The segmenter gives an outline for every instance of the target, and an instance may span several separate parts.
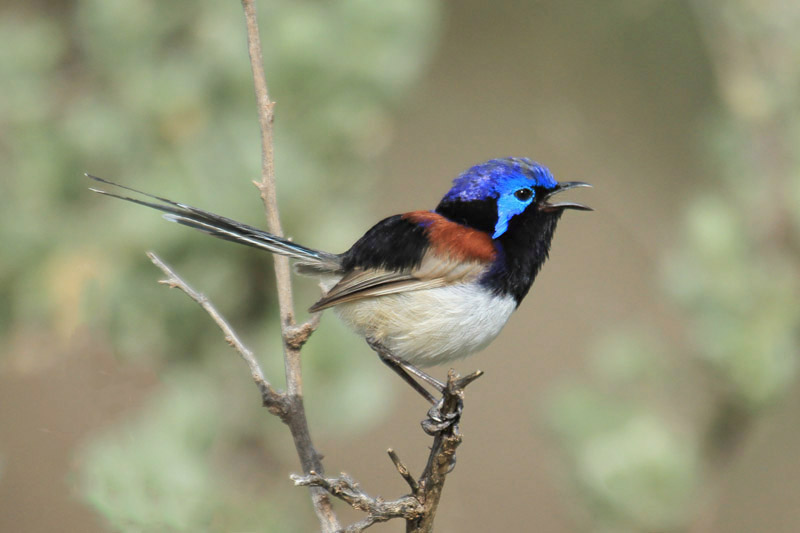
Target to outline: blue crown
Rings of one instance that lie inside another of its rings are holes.
[[[504,192],[522,187],[542,187],[546,189],[551,189],[557,187],[557,182],[548,168],[527,158],[517,158],[513,157],[492,160],[476,165],[459,175],[453,182],[453,186],[445,196],[443,200],[448,201],[470,201],[491,198],[498,198]]]

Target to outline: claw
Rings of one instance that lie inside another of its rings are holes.
[[[460,417],[463,411],[463,400],[459,399],[455,411],[446,414],[442,414],[441,410],[444,404],[444,397],[431,407],[428,412],[428,418],[422,421],[421,424],[423,431],[429,435],[434,436],[448,428],[455,425],[460,421]]]

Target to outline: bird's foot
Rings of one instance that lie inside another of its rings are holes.
[[[445,398],[443,397],[433,405],[428,411],[428,417],[421,422],[422,429],[429,435],[434,436],[449,428],[457,425],[463,411],[463,399],[457,398],[455,407],[444,412],[442,410],[444,406]]]
[[[436,436],[447,430],[454,434],[458,433],[458,425],[463,409],[463,392],[465,387],[484,373],[479,370],[461,378],[451,369],[448,373],[448,379],[441,398],[432,405],[427,414],[428,418],[421,422],[423,430],[429,435]]]

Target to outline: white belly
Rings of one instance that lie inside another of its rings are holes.
[[[451,286],[389,295],[339,304],[334,309],[344,322],[362,336],[380,342],[397,357],[417,366],[431,366],[469,355],[486,347],[499,333],[516,307],[516,303],[511,296],[498,296],[490,294],[476,284]]]

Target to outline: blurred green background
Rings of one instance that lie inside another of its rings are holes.
[[[437,522],[439,531],[794,532],[800,519],[796,368],[800,330],[800,9],[796,2],[612,0],[608,2],[367,0],[329,2],[266,0],[258,4],[268,81],[276,107],[276,156],[281,212],[287,234],[308,245],[341,252],[380,216],[434,206],[459,171],[493,156],[530,156],[548,165],[559,179],[590,181],[596,188],[579,194],[597,212],[566,215],[538,283],[499,339],[485,353],[455,365],[464,373],[479,367],[488,373],[468,393],[458,465],[448,482]],[[255,351],[270,379],[282,382],[270,257],[166,223],[155,213],[88,193],[86,171],[263,227],[263,211],[251,180],[259,176],[259,139],[240,3],[231,1],[74,1],[0,2],[0,328],[0,531],[310,531],[317,527],[306,494],[287,479],[298,467],[287,430],[262,409],[246,368],[201,310],[183,295],[155,284],[160,275],[143,254],[153,249],[215,302]],[[427,407],[383,367],[367,347],[328,315],[304,351],[307,404],[313,434],[330,473],[346,470],[370,493],[394,498],[407,490],[384,454],[391,445],[418,474],[425,462],[428,440],[417,427]],[[296,280],[298,309],[313,303],[318,290],[309,280]],[[402,531],[396,522],[374,527],[374,531]],[[360,516],[340,506],[345,522]]]

